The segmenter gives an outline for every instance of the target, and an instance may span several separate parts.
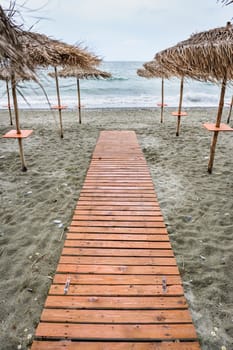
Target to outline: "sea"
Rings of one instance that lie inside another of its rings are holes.
[[[80,80],[81,95],[81,103],[83,108],[152,108],[157,106],[161,101],[161,79],[147,79],[137,75],[137,69],[142,68],[143,62],[111,61],[104,61],[99,68],[112,74],[112,77],[108,79],[84,79]],[[57,99],[55,79],[48,76],[49,72],[53,71],[53,67],[46,69],[41,69],[37,71],[39,81],[40,85],[31,81],[19,82],[17,87],[19,108],[26,109],[47,109],[54,105],[57,105]],[[189,79],[184,82],[183,107],[217,107],[219,102],[220,90],[220,85],[200,82]],[[60,89],[61,103],[71,109],[77,108],[77,85],[76,78],[59,78],[59,85]],[[178,107],[179,99],[180,80],[176,78],[165,80],[164,87],[165,103],[171,107]],[[7,108],[6,82],[0,81],[0,108]],[[233,92],[232,87],[227,87],[225,99],[226,104],[230,102]]]

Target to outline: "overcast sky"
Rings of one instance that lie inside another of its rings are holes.
[[[92,52],[109,61],[114,60],[122,60],[147,61],[153,59],[155,53],[189,37],[192,33],[223,26],[233,17],[233,5],[223,6],[216,0],[48,0],[28,0],[26,4],[28,8],[36,10],[30,13],[24,11],[24,18],[27,22],[27,26],[36,22],[37,16],[42,18],[33,30],[45,34],[72,44],[79,41]],[[3,7],[7,7],[9,0],[2,0]],[[17,4],[22,4],[24,0],[17,0]]]

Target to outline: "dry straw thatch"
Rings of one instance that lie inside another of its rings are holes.
[[[23,31],[19,37],[19,40],[22,46],[25,53],[30,60],[34,66],[42,66],[46,67],[50,65],[54,66],[75,65],[79,65],[82,67],[87,67],[91,64],[99,64],[101,61],[101,59],[86,50],[74,45],[70,45],[54,39],[52,39],[45,35],[33,32],[29,32]]]
[[[152,61],[147,62],[143,64],[143,67],[148,71],[156,78],[161,78],[168,79],[172,77],[172,74],[170,70],[167,70],[159,64],[156,60],[152,60]]]
[[[150,72],[150,71],[145,68],[139,68],[137,71],[137,75],[144,78],[151,79],[156,77]]]
[[[22,31],[20,27],[13,23],[13,17],[14,13],[13,9],[9,10],[6,15],[6,13],[0,5],[0,60],[10,60],[12,67],[14,64],[14,69],[19,72],[23,71],[28,72],[30,66],[30,62],[26,58],[24,54],[22,46],[19,40],[19,36]]]
[[[90,66],[86,68],[82,68],[78,66],[72,66],[70,67],[66,67],[58,72],[58,76],[61,77],[66,78],[71,77],[75,77],[78,79],[106,79],[111,78],[111,73],[104,71],[101,70],[94,67]],[[53,72],[48,75],[53,76],[54,76]]]
[[[176,45],[160,52],[155,55],[155,59],[165,68],[171,71],[172,74],[177,75],[181,75],[202,81],[221,82],[224,76],[227,75],[228,80],[233,80],[233,27],[228,21],[227,26],[213,29],[191,35],[189,39],[180,42]]]

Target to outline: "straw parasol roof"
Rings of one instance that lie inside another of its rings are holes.
[[[7,59],[11,61],[11,65],[14,65],[14,69],[19,72],[23,70],[26,72],[31,69],[30,62],[27,57],[25,57],[22,46],[19,40],[19,36],[22,31],[20,27],[13,23],[12,19],[14,14],[14,10],[10,10],[6,13],[0,5],[0,59]]]
[[[137,69],[137,75],[141,77],[149,79],[154,78],[156,77],[150,72],[150,71],[145,68],[141,68]]]
[[[161,66],[156,60],[152,60],[152,61],[147,62],[143,64],[143,67],[147,70],[156,78],[163,78],[168,79],[172,77],[173,76],[170,70],[168,70]]]
[[[183,41],[174,46],[160,52],[155,55],[155,59],[165,68],[171,71],[172,74],[177,74],[203,81],[220,82],[227,73],[227,80],[233,80],[233,27],[229,21],[226,26],[209,30],[191,35],[189,39]]]
[[[19,37],[19,40],[27,57],[31,60],[34,66],[42,66],[46,67],[50,65],[54,66],[65,65],[79,65],[82,67],[87,67],[91,64],[98,64],[102,61],[97,56],[78,46],[72,45],[67,44],[58,40],[53,39],[43,34],[32,32],[23,31]]]
[[[107,79],[112,77],[111,73],[104,71],[101,70],[90,66],[86,68],[85,69],[78,66],[78,67],[73,66],[69,67],[66,67],[59,71],[58,74],[59,77],[67,78],[68,77],[75,77],[79,79]],[[54,73],[49,73],[50,76],[54,77]]]

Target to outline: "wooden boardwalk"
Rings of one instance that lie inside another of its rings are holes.
[[[31,350],[194,350],[201,350],[184,295],[181,280],[149,171],[142,152],[137,141],[136,134],[132,131],[103,131],[100,135],[93,156],[67,236],[54,279],[49,292]]]

